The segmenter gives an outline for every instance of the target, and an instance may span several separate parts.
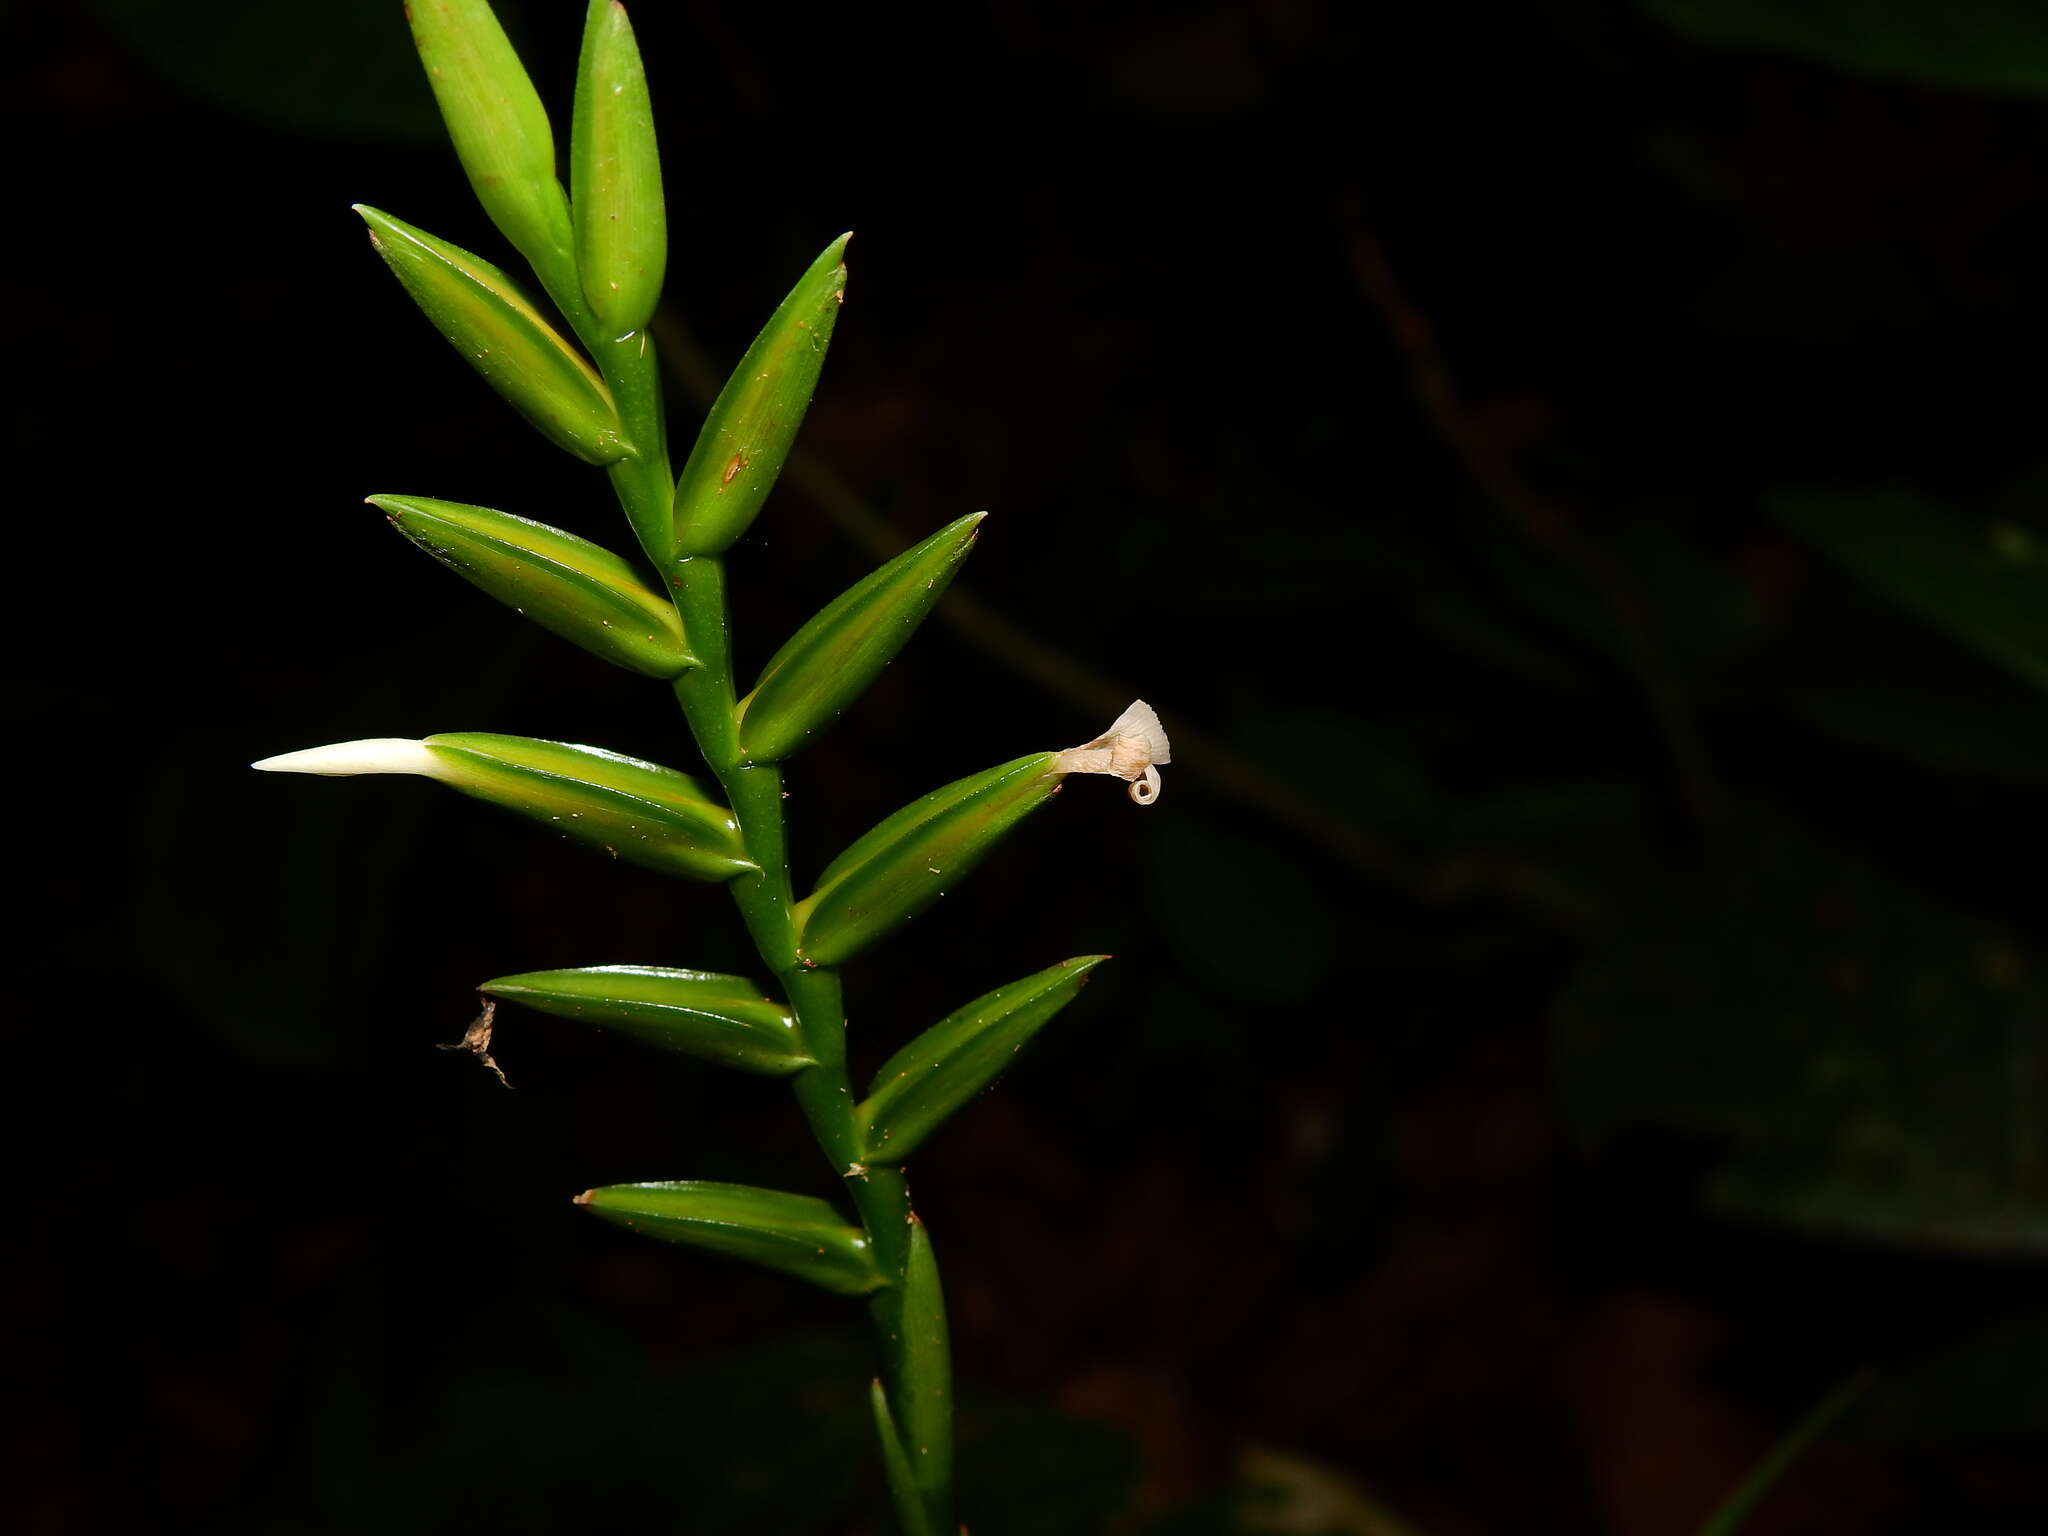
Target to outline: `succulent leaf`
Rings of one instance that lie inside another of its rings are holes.
[[[879,1071],[856,1115],[868,1163],[895,1164],[905,1162],[948,1118],[996,1079],[1026,1042],[1077,995],[1091,971],[1109,957],[1100,955],[1071,959],[986,994],[932,1026],[889,1059]]]
[[[506,238],[538,271],[552,291],[561,291],[574,272],[568,203],[556,175],[554,135],[540,97],[486,0],[414,0],[406,7],[415,43],[460,161],[483,208]]]
[[[588,462],[604,466],[625,457],[629,450],[611,392],[589,362],[551,327],[532,302],[506,274],[484,260],[374,208],[356,206],[369,228],[372,244],[436,328],[493,387],[551,441]]]
[[[947,885],[976,866],[1002,836],[1057,792],[1061,777],[1052,771],[1054,754],[1047,752],[1024,757],[942,787],[903,808],[862,836],[827,867],[812,894],[796,906],[799,954],[815,966],[837,966],[913,917],[943,894]]]
[[[689,970],[619,965],[524,973],[486,981],[479,989],[488,996],[522,1003],[537,1010],[625,1032],[654,1045],[764,1076],[785,1076],[813,1063],[803,1050],[792,1012],[743,977]]]
[[[843,256],[850,234],[839,237],[821,254],[774,313],[731,376],[708,415],[677,483],[674,507],[675,551],[681,557],[721,554],[747,530],[779,475],[813,394],[845,290],[846,276]]]
[[[847,1224],[833,1207],[821,1199],[741,1185],[703,1181],[669,1181],[605,1186],[584,1192],[576,1201],[600,1217],[657,1238],[739,1258],[795,1276],[843,1295],[865,1295],[886,1284],[863,1230]]]
[[[878,1377],[871,1383],[870,1400],[892,1499],[906,1536],[938,1536],[937,1528],[931,1523],[923,1496],[893,1417],[882,1381]]]
[[[645,584],[624,559],[592,542],[532,520],[481,507],[417,497],[379,495],[368,498],[404,536],[481,589],[560,636],[619,666],[654,677],[674,678],[693,664],[674,604]]]
[[[757,868],[744,855],[735,818],[690,778],[674,770],[598,748],[490,733],[451,733],[418,740],[382,739],[344,743],[268,758],[251,765],[260,770],[340,776],[385,773],[422,775],[547,825],[627,861],[688,878],[722,881]]]
[[[902,1283],[900,1379],[909,1387],[895,1409],[903,1447],[931,1523],[938,1530],[954,1529],[950,1506],[954,1454],[949,1339],[943,1295],[929,1235],[921,1219],[910,1216],[910,1245]]]
[[[586,21],[572,123],[571,189],[577,268],[586,302],[608,336],[620,337],[646,325],[658,301],[665,271],[668,241],[660,166],[646,77],[630,20],[618,0],[592,0]]]
[[[764,668],[753,692],[740,705],[740,746],[746,757],[755,762],[781,762],[832,723],[873,681],[915,633],[973,547],[984,512],[962,517],[893,559],[829,603],[776,652]]]

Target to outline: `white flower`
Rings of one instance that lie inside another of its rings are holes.
[[[422,741],[396,738],[380,738],[346,742],[278,755],[257,761],[249,766],[260,771],[290,772],[330,776],[348,776],[385,773],[421,775],[432,778],[448,778],[448,768]]]
[[[1140,699],[1128,706],[1103,734],[1091,741],[1056,754],[1050,769],[1055,773],[1099,773],[1117,776],[1129,782],[1129,797],[1140,806],[1157,800],[1162,785],[1156,766],[1171,763],[1170,743],[1153,708]]]

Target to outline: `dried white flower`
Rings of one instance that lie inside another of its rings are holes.
[[[1155,802],[1162,788],[1157,766],[1171,762],[1170,742],[1153,708],[1140,699],[1128,706],[1102,735],[1091,741],[1056,754],[1050,770],[1056,773],[1097,773],[1114,775],[1128,781],[1130,798],[1140,806]]]

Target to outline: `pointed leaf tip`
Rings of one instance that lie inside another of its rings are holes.
[[[870,1401],[892,1498],[905,1536],[937,1536],[914,1468],[905,1450],[881,1379],[877,1377],[871,1382]]]
[[[1024,757],[942,787],[903,808],[859,838],[825,868],[813,893],[797,906],[800,955],[819,966],[838,966],[943,896],[949,882],[975,868],[1001,838],[1033,810],[1049,801],[1062,783],[1051,752]]]
[[[357,206],[369,229],[373,246],[438,332],[511,404],[550,440],[591,464],[615,463],[630,451],[612,394],[588,359],[560,335],[516,283],[493,264],[375,208]]]
[[[723,553],[748,529],[779,476],[814,393],[845,289],[844,235],[815,260],[757,336],[709,412],[677,483],[673,513],[677,555],[685,558]]]
[[[830,1204],[817,1198],[748,1186],[702,1181],[674,1181],[606,1186],[589,1191],[582,1203],[595,1215],[664,1240],[740,1258],[806,1280],[841,1295],[865,1295],[886,1285],[865,1231],[848,1224]]]
[[[461,164],[478,199],[496,226],[555,290],[573,279],[572,236],[567,198],[556,176],[554,132],[535,88],[487,0],[416,0],[406,7],[415,44]]]
[[[741,749],[751,761],[782,762],[840,716],[898,654],[937,603],[975,542],[985,511],[961,517],[871,573],[816,614],[767,663],[753,692],[739,705]]]
[[[478,988],[487,996],[518,1002],[545,1012],[624,1032],[653,1045],[764,1076],[785,1076],[814,1063],[804,1049],[792,1012],[746,978],[724,974],[656,967],[618,965],[526,973],[492,979]]]
[[[368,498],[403,536],[485,592],[553,632],[609,662],[649,676],[673,678],[694,664],[673,602],[649,588],[625,560],[595,543],[535,521],[482,507],[415,497],[379,495]]]
[[[583,297],[610,335],[630,334],[646,324],[658,301],[664,275],[668,243],[661,172],[645,71],[627,11],[614,0],[598,0],[588,11],[579,65],[571,139],[571,208]]]
[[[901,1323],[902,1379],[905,1386],[901,1401],[896,1404],[897,1426],[931,1525],[940,1531],[955,1529],[950,1502],[953,1477],[954,1442],[948,1331],[941,1285],[928,1230],[914,1212],[909,1216],[910,1242],[903,1280]]]
[[[856,1113],[866,1162],[892,1165],[907,1160],[950,1116],[993,1083],[1024,1045],[1077,995],[1092,970],[1110,957],[1098,955],[1073,958],[989,993],[932,1026],[884,1064]]]

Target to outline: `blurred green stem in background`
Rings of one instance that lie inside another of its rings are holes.
[[[1822,1399],[1767,1453],[1708,1520],[1700,1526],[1698,1536],[1730,1536],[1739,1531],[1787,1472],[1832,1430],[1842,1415],[1865,1395],[1877,1379],[1874,1371],[1867,1369],[1856,1372]]]

